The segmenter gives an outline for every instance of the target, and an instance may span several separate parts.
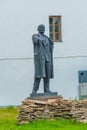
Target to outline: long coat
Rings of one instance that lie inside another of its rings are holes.
[[[45,58],[43,52],[44,51],[43,48],[43,42],[41,38],[41,34],[39,32],[38,34],[34,34],[32,37],[33,44],[34,48],[34,61],[35,73],[34,77],[35,75],[35,78],[41,78],[46,77],[46,73]],[[54,44],[52,40],[45,35],[44,36],[48,39],[49,43],[49,50],[51,54],[51,69],[50,78],[53,78],[53,44]]]

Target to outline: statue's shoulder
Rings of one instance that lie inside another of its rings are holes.
[[[33,34],[32,37],[38,36],[37,35],[37,34]]]
[[[32,40],[37,39],[38,35],[37,34],[33,34],[32,36]]]
[[[52,40],[52,39],[46,35],[43,36],[47,37],[51,42]]]
[[[38,34],[34,34],[33,33],[32,38],[36,38],[41,36],[37,33]]]
[[[39,35],[38,34],[34,34],[33,33],[32,38],[33,43],[38,43],[39,37]]]

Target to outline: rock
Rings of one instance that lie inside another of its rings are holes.
[[[46,100],[44,99],[45,100],[36,99],[38,100],[33,99],[35,100],[29,99],[24,99],[26,100],[22,101],[22,104],[19,110],[18,121],[19,124],[28,123],[34,120],[47,118],[52,119],[52,118],[61,117],[66,119],[70,119],[72,118],[78,121],[85,123],[87,123],[87,99],[83,100],[77,102],[69,100],[63,100],[63,98],[57,98],[53,99],[49,98],[51,99],[46,98]]]

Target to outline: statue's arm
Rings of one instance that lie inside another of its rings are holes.
[[[36,34],[35,33],[32,37],[33,42],[38,44],[39,43],[43,40]]]

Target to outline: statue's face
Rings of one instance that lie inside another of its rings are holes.
[[[39,25],[38,30],[40,33],[44,33],[45,31],[45,26],[43,25]]]

